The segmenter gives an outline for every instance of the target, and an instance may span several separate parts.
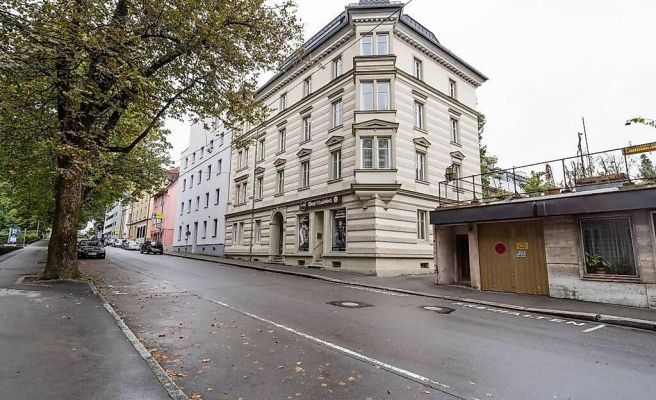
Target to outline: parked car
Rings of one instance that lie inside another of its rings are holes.
[[[98,241],[83,240],[78,243],[78,258],[96,258],[105,259],[105,250]]]
[[[140,250],[140,246],[139,243],[133,240],[130,240],[126,241],[124,249],[127,250]]]
[[[152,253],[159,254],[163,254],[163,244],[159,241],[155,241],[155,242],[148,240],[146,240],[141,246],[140,251],[142,254],[145,253],[149,254]]]
[[[106,238],[104,242],[105,247],[109,246],[112,247],[116,241],[118,239],[114,238]]]
[[[119,239],[118,239],[114,242],[113,247],[119,248],[123,248],[123,244],[125,240]]]

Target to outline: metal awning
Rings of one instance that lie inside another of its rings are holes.
[[[618,190],[595,192],[584,192],[550,196],[542,198],[531,198],[479,205],[473,205],[461,207],[450,207],[439,208],[430,212],[430,223],[434,225],[445,225],[519,219],[539,218],[564,215],[582,215],[596,213],[643,209],[656,209],[656,187],[651,187],[626,190]]]

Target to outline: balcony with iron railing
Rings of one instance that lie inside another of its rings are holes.
[[[656,185],[656,170],[648,153],[656,151],[656,142],[590,153],[580,153],[574,156],[550,160],[503,169],[494,167],[484,173],[463,177],[453,177],[454,168],[448,167],[445,174],[446,180],[438,184],[439,207],[445,207],[475,205],[533,197],[554,196],[568,193],[596,191],[610,191],[643,186]]]

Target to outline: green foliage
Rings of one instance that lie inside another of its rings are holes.
[[[491,191],[491,182],[493,178],[498,178],[497,174],[490,173],[495,167],[498,161],[498,157],[487,153],[487,145],[484,145],[482,141],[486,122],[486,118],[484,114],[478,114],[478,126],[479,148],[481,179],[482,188],[484,197],[489,197],[494,194]]]
[[[525,182],[520,183],[520,187],[527,193],[542,192],[546,190],[554,188],[553,184],[549,182],[545,182],[543,178],[546,173],[542,171],[534,172],[536,171],[531,171],[530,175]]]
[[[291,0],[272,5],[258,0],[235,0],[226,3],[206,0],[141,1],[137,3],[121,0],[99,1],[47,0],[43,1],[6,0],[0,6],[0,167],[3,171],[0,182],[10,187],[8,195],[12,203],[21,205],[11,215],[22,218],[53,219],[54,198],[61,189],[58,178],[82,175],[83,189],[82,220],[99,215],[118,198],[157,188],[164,180],[162,166],[170,162],[166,156],[169,147],[160,123],[164,117],[181,118],[192,112],[197,118],[220,117],[228,127],[237,121],[261,119],[266,110],[254,98],[259,73],[281,62],[300,42],[300,26]]]
[[[640,155],[640,163],[639,168],[640,178],[644,180],[656,180],[656,169],[653,164],[652,160],[644,153]]]
[[[586,264],[590,272],[593,272],[594,270],[601,269],[607,270],[612,264],[608,263],[602,255],[594,255],[587,252],[586,251],[585,256]]]

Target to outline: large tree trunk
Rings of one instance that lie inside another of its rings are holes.
[[[57,182],[54,219],[52,233],[49,244],[47,262],[43,279],[77,279],[79,275],[77,264],[77,233],[82,202],[83,186],[83,173],[78,166],[75,166],[69,157],[63,156],[58,161],[60,175]]]

